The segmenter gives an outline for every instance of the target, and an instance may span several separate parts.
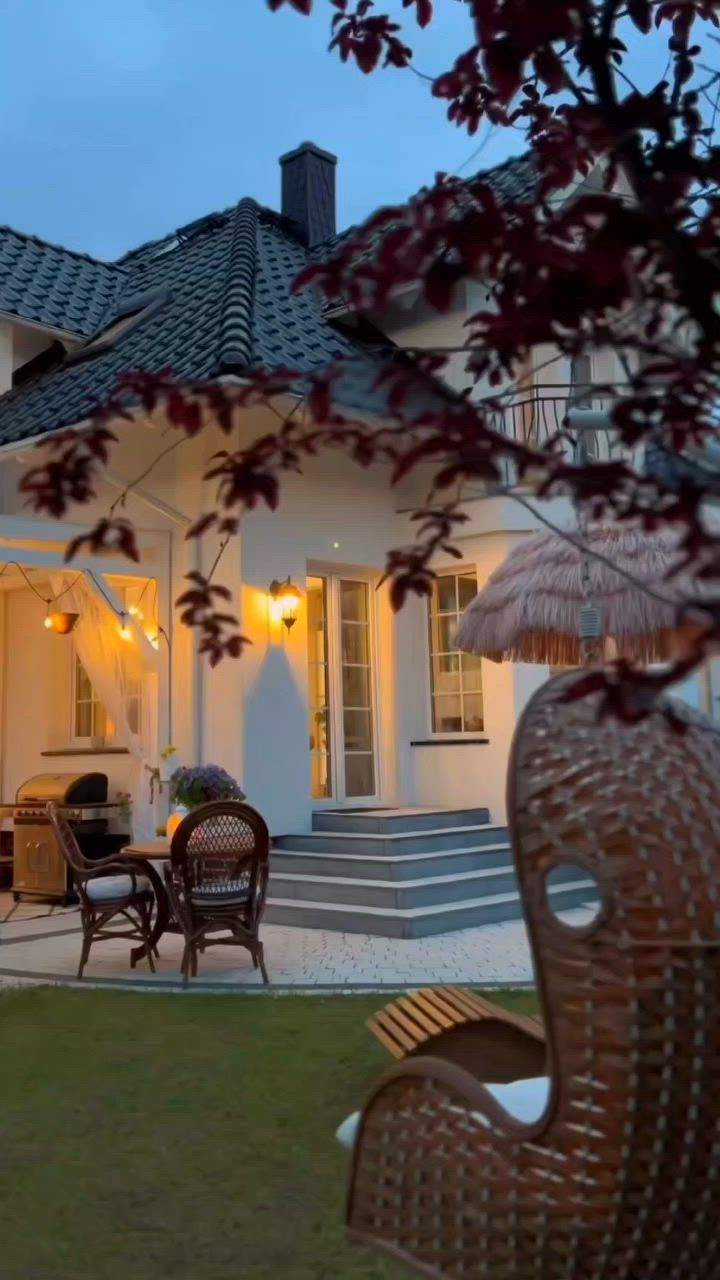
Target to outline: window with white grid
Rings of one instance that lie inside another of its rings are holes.
[[[477,593],[477,575],[473,569],[436,577],[429,606],[430,669],[432,730],[436,735],[481,732],[484,728],[481,664],[481,659],[474,655],[460,653],[454,646],[454,638],[462,613]]]

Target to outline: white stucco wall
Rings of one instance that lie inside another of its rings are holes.
[[[380,578],[388,548],[396,545],[402,524],[395,514],[395,501],[383,472],[368,475],[339,457],[325,457],[308,466],[303,477],[290,476],[284,483],[278,511],[257,510],[245,518],[242,531],[242,631],[252,642],[238,665],[243,679],[243,782],[251,803],[272,816],[274,832],[304,830],[309,826],[311,812],[308,737],[307,625],[304,604],[291,631],[270,620],[268,590],[271,580],[289,578],[304,591],[307,573],[325,571],[351,575],[355,570],[370,571]],[[397,752],[397,690],[395,676],[395,627],[385,591],[375,593],[378,682],[378,727],[387,800],[396,801],[399,793],[395,779]]]
[[[406,518],[413,494],[391,491],[384,470],[364,471],[335,453],[309,462],[303,475],[284,478],[277,512],[261,508],[245,517],[240,538],[227,548],[215,577],[231,589],[228,611],[239,615],[241,629],[251,642],[241,660],[226,660],[214,670],[196,656],[197,637],[181,624],[171,604],[187,585],[185,575],[194,567],[210,568],[217,550],[217,537],[208,537],[200,550],[185,538],[185,525],[133,496],[126,510],[141,531],[143,559],[139,572],[158,577],[161,619],[172,640],[171,680],[164,646],[163,699],[172,701],[172,725],[161,707],[158,751],[172,739],[182,763],[216,762],[236,776],[275,834],[309,830],[312,810],[308,740],[307,633],[304,601],[292,631],[270,622],[268,592],[271,579],[289,577],[303,590],[308,572],[364,573],[380,578],[388,549],[411,542],[415,529]],[[398,616],[392,613],[385,588],[375,593],[377,656],[377,724],[383,804],[414,804],[489,808],[494,821],[504,822],[507,759],[517,718],[531,693],[548,675],[545,667],[482,664],[486,744],[414,746],[431,738],[427,602],[412,597]],[[49,639],[31,602],[12,604],[4,645],[10,664],[4,754],[3,795],[30,774],[47,768],[42,726],[55,696],[44,675],[31,681],[30,671],[45,670],[42,647]],[[531,513],[508,497],[472,501],[459,543],[465,565],[475,566],[480,587],[514,543],[538,525]],[[194,520],[212,501],[199,480],[208,457],[221,442],[205,437],[165,460],[144,487],[186,519]],[[131,480],[163,446],[161,434],[127,427],[111,463],[114,473]],[[6,461],[0,465],[3,510],[22,511],[16,489],[23,467]],[[116,789],[129,789],[126,758],[109,757],[82,763],[108,771]],[[107,485],[91,508],[79,508],[70,518],[86,524],[105,511],[117,491]],[[557,502],[548,508],[557,524],[571,521],[569,504]],[[49,521],[46,546],[63,547],[64,529]],[[246,431],[265,429],[267,424],[253,419]],[[30,704],[16,691],[32,685]]]
[[[410,803],[456,807],[489,807],[492,821],[503,823],[506,816],[506,772],[508,755],[516,721],[531,693],[549,676],[547,667],[482,661],[484,728],[482,735],[468,735],[469,739],[482,738],[486,740],[447,744],[432,738],[429,699],[429,650],[426,600],[409,604],[398,619],[398,645],[408,658],[399,695],[405,716],[401,750],[401,767]],[[463,557],[461,562],[446,558],[442,567],[474,568],[480,589],[523,532],[483,532],[481,515],[477,515],[468,535],[454,540]]]

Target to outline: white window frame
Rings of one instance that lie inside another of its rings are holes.
[[[481,694],[483,710],[483,727],[479,729],[462,729],[450,731],[442,731],[434,729],[434,693],[432,635],[432,612],[433,598],[429,595],[425,612],[426,630],[426,699],[428,732],[431,738],[439,742],[456,740],[460,738],[472,740],[486,737],[486,728],[484,688],[481,674],[480,690],[467,690],[468,694]],[[462,563],[434,570],[438,579],[448,577],[474,576],[477,590],[479,587],[479,577],[477,565],[473,563]],[[461,676],[459,694],[461,701],[461,714],[463,705],[462,674]],[[459,650],[449,651],[460,654]]]
[[[72,744],[82,747],[89,747],[95,739],[101,738],[104,744],[111,743],[115,737],[115,729],[109,716],[105,713],[108,721],[112,727],[112,732],[103,734],[80,735],[76,732],[79,701],[87,704],[88,700],[78,698],[78,667],[83,665],[73,644],[71,651],[70,692],[70,709],[69,713],[70,731],[70,740]],[[85,672],[91,691],[91,697],[90,704],[93,708],[93,729],[95,717],[94,707],[103,705],[95,690],[89,677]]]
[[[105,712],[111,731],[102,735],[94,734],[87,736],[78,735],[76,731],[78,703],[78,666],[82,664],[76,649],[73,645],[71,651],[70,696],[69,723],[70,727],[69,742],[79,747],[88,747],[97,739],[101,739],[104,746],[112,746],[116,741],[116,728],[109,713]],[[131,693],[126,696],[126,715],[132,702],[137,705],[137,715],[136,726],[133,732],[141,733],[144,710],[142,684],[135,693]],[[92,696],[91,705],[103,707],[102,701],[98,696],[88,675],[88,678]],[[132,729],[132,718],[128,716],[129,721]],[[83,698],[83,702],[89,701]]]

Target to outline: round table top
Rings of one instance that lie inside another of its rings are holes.
[[[165,838],[145,843],[133,843],[126,846],[121,851],[123,855],[153,859],[167,859],[170,855],[170,842]]]

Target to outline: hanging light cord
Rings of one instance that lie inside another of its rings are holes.
[[[10,567],[14,567],[18,569],[25,581],[27,585],[33,592],[48,608],[59,600],[75,586],[80,577],[83,577],[80,571],[70,583],[54,596],[48,597],[44,596],[37,588],[22,565],[15,561],[7,561],[0,571],[0,578],[4,575]]]

